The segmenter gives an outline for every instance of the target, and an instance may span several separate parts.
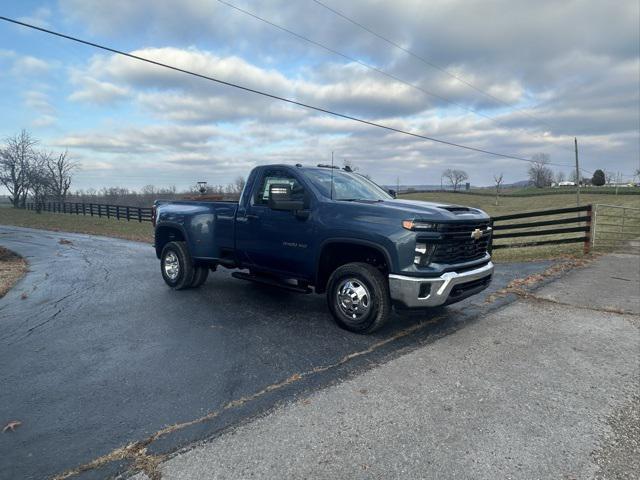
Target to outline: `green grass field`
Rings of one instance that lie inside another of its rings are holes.
[[[153,242],[153,228],[150,222],[122,221],[112,219],[78,215],[43,212],[38,214],[33,211],[16,209],[9,207],[1,207],[0,212],[0,225],[11,225],[57,231],[62,231],[109,236],[144,242]]]
[[[445,203],[457,204],[479,208],[494,216],[530,211],[568,207],[577,205],[575,195],[560,194],[554,195],[514,196],[499,197],[499,205],[495,206],[495,195],[481,195],[470,193],[436,192],[434,193],[420,193],[404,194],[399,198]],[[596,194],[581,194],[581,204],[608,204],[640,208],[640,195],[624,195]]]
[[[12,225],[60,231],[65,231],[110,236],[153,243],[153,228],[149,222],[141,223],[78,215],[50,213],[45,212],[38,214],[32,211],[18,210],[3,205],[0,209],[0,225]],[[403,195],[399,198],[465,205],[482,209],[493,216],[530,211],[576,206],[575,195],[560,194],[556,195],[516,196],[501,197],[497,206],[494,197],[469,193],[438,192],[434,193],[416,193]],[[520,261],[560,257],[564,255],[582,255],[582,244],[569,244],[526,248],[508,248],[496,250],[494,254],[495,261]],[[581,203],[617,205],[640,208],[640,195],[626,195],[594,194],[590,193],[581,195]],[[621,223],[621,218],[609,217],[606,222],[616,225]],[[640,219],[626,219],[626,226],[636,224],[640,227]],[[513,239],[512,243],[527,240],[525,239]],[[610,212],[616,214],[615,209]],[[546,236],[538,238],[544,240]],[[500,240],[501,244],[507,240]],[[610,236],[616,237],[613,232]]]

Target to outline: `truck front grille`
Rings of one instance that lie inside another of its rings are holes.
[[[450,264],[476,260],[482,258],[488,251],[491,239],[490,222],[478,222],[476,223],[467,223],[441,224],[439,230],[443,238],[436,242],[436,247],[430,262]],[[472,237],[472,232],[478,229],[482,232],[482,236],[477,240]]]

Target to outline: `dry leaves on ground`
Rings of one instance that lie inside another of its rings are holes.
[[[22,425],[22,422],[17,420],[13,420],[13,421],[8,422],[3,429],[3,433],[6,432],[10,431],[14,432],[16,428]]]
[[[0,298],[2,298],[9,290],[24,274],[27,268],[27,264],[23,258],[3,247],[0,247]]]
[[[598,255],[592,255],[588,257],[577,257],[567,256],[562,258],[562,260],[549,267],[541,273],[533,274],[523,278],[514,279],[504,288],[499,290],[487,297],[486,303],[491,303],[497,299],[511,293],[518,295],[525,294],[527,289],[536,285],[548,278],[554,277],[574,268],[582,267],[587,265],[595,259]]]

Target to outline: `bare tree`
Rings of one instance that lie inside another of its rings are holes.
[[[495,184],[496,192],[496,196],[495,205],[497,206],[499,203],[499,195],[501,190],[501,186],[503,182],[503,173],[498,174],[500,175],[495,175],[493,176]]]
[[[447,179],[452,186],[455,192],[457,191],[460,184],[464,181],[468,180],[468,175],[465,171],[454,169],[448,169],[443,172],[442,176]]]
[[[237,176],[234,182],[235,190],[239,196],[242,192],[245,186],[246,182],[243,176]]]
[[[605,183],[608,185],[616,182],[616,173],[612,171],[608,170],[604,170],[605,179]]]
[[[528,173],[530,181],[538,188],[542,188],[550,186],[553,181],[553,171],[549,168],[550,158],[548,154],[536,154],[532,157],[532,161],[529,168]]]
[[[15,208],[19,207],[26,202],[29,186],[29,170],[35,157],[35,152],[34,148],[37,142],[26,130],[22,130],[19,134],[5,139],[5,144],[0,150],[0,182],[9,192],[10,200]]]
[[[53,179],[49,172],[49,164],[52,160],[52,154],[47,152],[37,152],[32,160],[30,166],[28,173],[28,189],[36,209],[36,213],[41,213],[42,206],[48,194],[51,193],[53,186]]]
[[[48,188],[51,195],[57,202],[64,202],[70,188],[74,171],[77,169],[78,165],[70,160],[66,149],[65,152],[57,155],[55,158],[53,154],[47,154],[44,166],[48,177]]]
[[[562,171],[557,171],[555,175],[555,182],[558,184],[565,181],[566,179],[565,173]]]
[[[145,185],[141,190],[141,194],[147,196],[152,196],[156,195],[157,191],[157,188],[153,185]]]

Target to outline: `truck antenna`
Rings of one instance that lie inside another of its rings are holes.
[[[333,174],[334,166],[334,153],[332,150],[331,155],[331,181],[330,198],[332,201],[333,197],[333,189],[334,187],[333,178],[334,172]]]

